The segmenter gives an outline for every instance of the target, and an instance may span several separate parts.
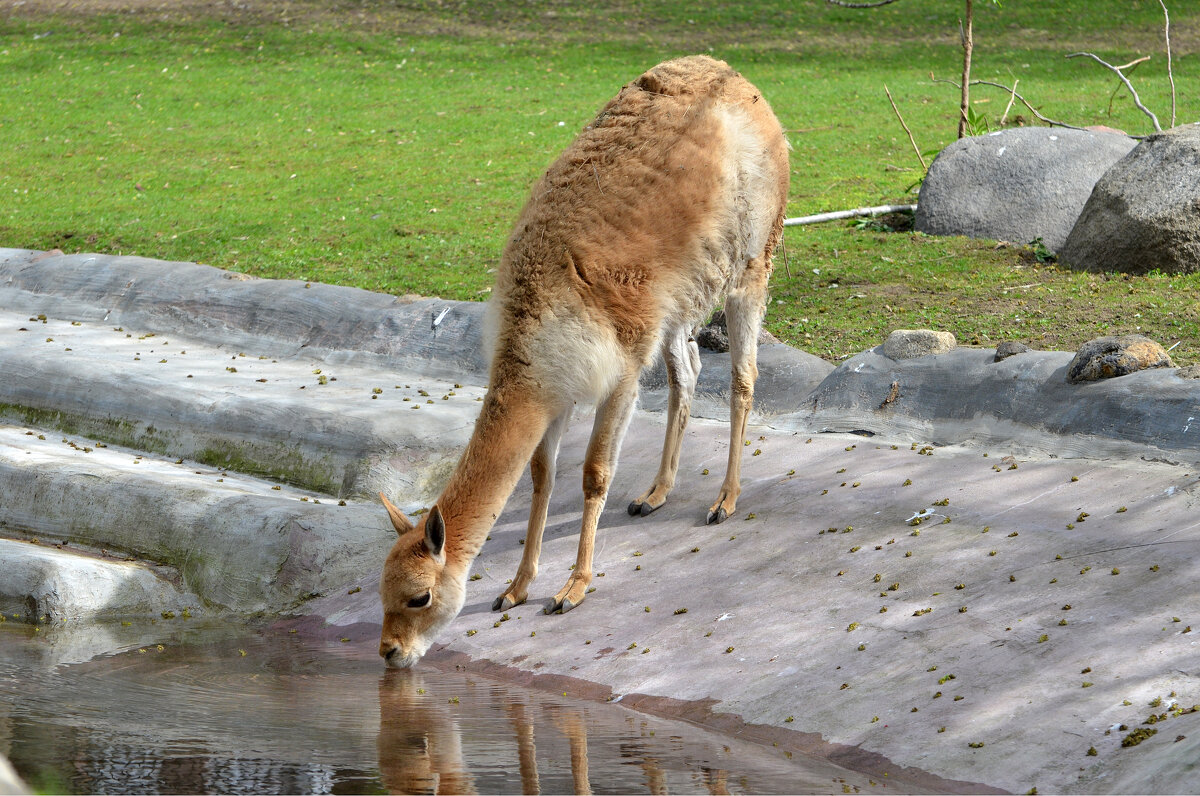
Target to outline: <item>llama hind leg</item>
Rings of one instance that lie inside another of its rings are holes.
[[[530,461],[530,470],[533,483],[533,492],[525,544],[521,562],[513,579],[507,590],[493,601],[492,611],[505,611],[526,601],[530,583],[536,578],[543,534],[547,517],[549,502],[555,480],[555,467],[561,438],[567,426],[570,414],[569,408],[552,421]]]
[[[669,493],[673,488],[678,469],[683,434],[689,419],[691,406],[701,366],[697,345],[689,329],[681,328],[665,341],[662,349],[669,385],[667,425],[659,470],[649,490],[629,504],[628,511],[630,515],[647,515],[664,504]]]
[[[638,391],[638,372],[634,370],[623,376],[614,391],[598,408],[585,458],[583,477],[584,506],[576,564],[566,584],[555,596],[546,613],[567,612],[583,601],[593,577],[592,564],[596,529],[615,470],[621,443],[636,403]]]
[[[707,523],[720,523],[733,514],[740,491],[740,471],[746,425],[753,402],[754,387],[758,372],[756,363],[757,341],[765,308],[768,278],[770,273],[770,258],[765,255],[750,261],[727,297],[725,305],[731,357],[730,428],[728,459],[726,474],[719,496],[708,512]]]

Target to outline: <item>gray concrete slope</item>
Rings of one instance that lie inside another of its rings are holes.
[[[817,734],[830,757],[878,776],[912,767],[943,778],[928,787],[978,793],[984,785],[1014,792],[1195,792],[1200,713],[1175,716],[1170,711],[1200,703],[1200,594],[1200,482],[1194,469],[1157,463],[1011,457],[1003,446],[974,448],[895,445],[844,434],[798,435],[761,426],[751,429],[738,514],[719,526],[704,526],[705,511],[719,487],[726,446],[724,424],[695,420],[687,431],[679,483],[664,507],[648,517],[630,518],[624,502],[644,490],[657,466],[659,418],[639,414],[631,427],[596,544],[596,591],[568,615],[545,616],[541,609],[566,580],[575,557],[581,502],[577,481],[586,444],[586,422],[572,427],[564,441],[539,574],[528,604],[511,609],[506,622],[489,607],[519,563],[531,490],[523,480],[475,564],[464,611],[443,636],[444,648],[430,657],[448,663],[489,662],[517,677],[557,674],[601,684],[616,698],[674,700],[678,714],[702,721],[733,715],[762,732],[789,730]],[[333,638],[358,634],[366,646],[377,641],[372,580],[356,596],[332,595],[308,606]],[[1122,739],[1143,725],[1158,734],[1134,748],[1122,748]],[[1161,724],[1141,724],[1151,714],[1169,714]]]

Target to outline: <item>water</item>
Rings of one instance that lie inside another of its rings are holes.
[[[411,671],[385,671],[371,647],[314,641],[292,634],[174,622],[151,627],[102,629],[127,645],[126,651],[90,659],[89,633],[36,630],[10,622],[0,625],[0,747],[25,779],[40,790],[75,793],[381,793],[393,792],[574,793],[791,793],[871,790],[869,779],[819,759],[811,760],[622,708],[519,687],[465,673],[424,667]]]

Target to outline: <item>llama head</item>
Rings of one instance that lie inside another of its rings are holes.
[[[459,614],[465,599],[464,573],[446,565],[446,526],[437,504],[415,525],[381,494],[398,537],[385,561],[380,588],[384,618],[379,652],[390,667],[409,668],[428,650],[438,632]]]

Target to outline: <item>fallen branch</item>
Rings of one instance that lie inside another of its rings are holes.
[[[928,168],[911,132],[909,128],[903,119],[893,99],[889,89],[885,83],[885,92],[888,98],[892,108],[906,133],[922,167],[924,173]]]
[[[890,4],[898,0],[876,0],[873,2],[846,2],[846,0],[826,0],[827,4],[834,5],[846,8],[872,8],[879,7]]]
[[[784,219],[784,226],[799,226],[857,217],[870,217],[889,213],[906,212],[915,212],[916,205],[911,204],[907,205],[888,205],[869,207],[865,207],[849,210],[836,211],[801,217]]]
[[[1066,55],[1068,59],[1082,56],[1086,56],[1091,58],[1112,71],[1117,74],[1120,79],[1132,95],[1135,105],[1150,118],[1154,126],[1155,132],[1161,132],[1162,128],[1156,115],[1151,111],[1145,107],[1132,84],[1123,73],[1120,68],[1110,64],[1092,53],[1088,52],[1079,52]]]

